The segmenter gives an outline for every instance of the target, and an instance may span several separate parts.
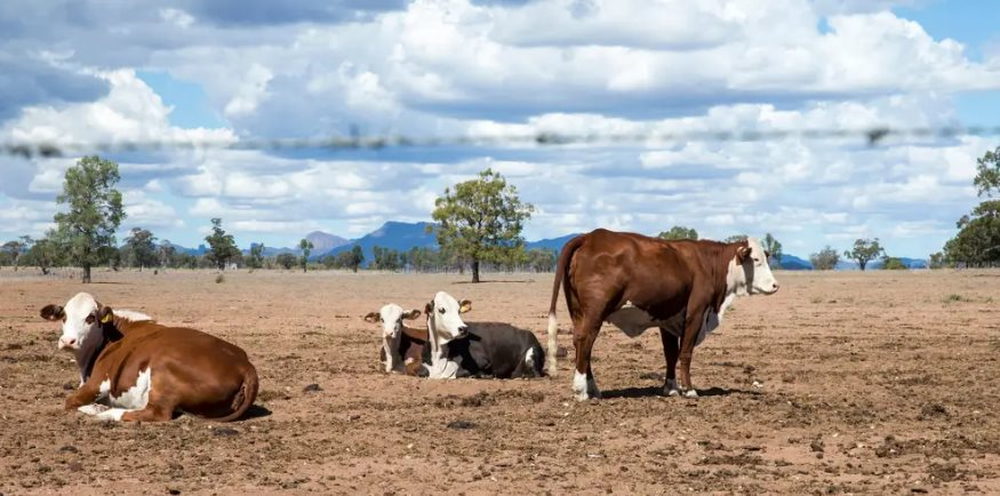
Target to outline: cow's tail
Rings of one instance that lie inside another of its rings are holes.
[[[548,375],[555,376],[557,369],[557,356],[558,346],[557,342],[558,324],[556,316],[556,310],[560,288],[568,274],[568,267],[574,253],[583,243],[584,236],[578,236],[569,241],[563,248],[557,263],[553,286],[551,301],[548,316],[547,345],[547,355],[545,360],[547,363]]]
[[[251,363],[244,374],[243,381],[232,402],[232,413],[222,418],[213,419],[222,422],[234,421],[242,417],[253,404],[256,398],[259,385],[257,371]]]

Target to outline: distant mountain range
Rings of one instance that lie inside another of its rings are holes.
[[[349,239],[319,231],[311,232],[305,237],[314,244],[310,259],[317,260],[329,255],[334,255],[353,249],[354,244],[361,246],[367,262],[374,260],[373,247],[378,246],[399,251],[408,251],[413,247],[437,249],[437,242],[435,230],[436,224],[424,222],[412,223],[389,221],[374,231],[356,239]],[[580,234],[575,233],[559,237],[526,242],[526,249],[548,249],[559,252],[567,242]],[[783,254],[780,265],[783,270],[813,270],[812,264],[806,259],[790,254]],[[298,248],[277,248],[265,247],[265,256],[275,256],[282,253],[302,254]],[[907,267],[915,269],[928,267],[927,260],[899,257]],[[172,243],[177,251],[199,256],[208,251],[204,244],[196,248],[186,248]],[[858,270],[858,263],[842,260],[836,265],[836,270]],[[881,269],[882,260],[870,262],[869,269]],[[248,249],[243,254],[250,253]]]

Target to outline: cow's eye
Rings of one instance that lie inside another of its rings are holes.
[[[442,308],[439,309],[439,313],[441,314],[445,314],[446,313],[446,309],[442,307]]]
[[[90,316],[89,314],[85,320],[86,324],[92,324],[94,323],[96,319],[94,315],[92,313]]]

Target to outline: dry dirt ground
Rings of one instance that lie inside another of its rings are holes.
[[[596,344],[594,369],[606,399],[582,403],[571,400],[569,362],[562,360],[558,377],[550,379],[429,381],[380,373],[377,362],[378,330],[360,318],[388,301],[419,308],[439,289],[475,301],[467,320],[505,320],[543,335],[552,275],[487,275],[495,281],[472,286],[456,275],[395,275],[328,273],[228,273],[219,285],[211,272],[95,273],[96,284],[85,287],[65,277],[16,276],[8,270],[0,273],[0,493],[133,494],[247,493],[422,494],[784,493],[789,494],[1000,493],[1000,313],[1000,272],[947,271],[900,273],[777,273],[783,289],[775,296],[738,299],[720,330],[696,350],[692,375],[703,396],[696,400],[660,397],[664,361],[656,331],[633,340],[606,326]],[[69,356],[56,351],[57,327],[38,318],[38,309],[49,302],[62,303],[84,288],[110,306],[144,311],[166,323],[191,326],[229,339],[247,350],[262,376],[255,417],[226,425],[185,417],[166,424],[104,424],[61,409],[63,398],[76,384],[76,369]],[[560,301],[560,344],[573,350],[564,303]]]

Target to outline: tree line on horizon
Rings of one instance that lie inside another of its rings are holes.
[[[244,267],[252,271],[264,269],[322,268],[329,269],[433,272],[471,272],[473,282],[479,282],[481,270],[498,271],[530,270],[538,272],[553,271],[558,256],[554,250],[538,249],[528,250],[521,231],[535,210],[533,205],[520,201],[516,187],[490,168],[479,173],[478,177],[447,188],[436,201],[432,217],[437,223],[438,250],[416,247],[406,251],[376,246],[368,265],[361,247],[355,244],[352,249],[311,261],[312,242],[303,238],[299,244],[300,255],[285,253],[265,258],[263,244],[254,242],[246,255],[237,246],[233,235],[223,230],[221,218],[213,218],[211,232],[205,239],[209,248],[203,256],[178,252],[167,239],[158,244],[152,231],[138,227],[132,229],[119,247],[114,233],[127,217],[117,185],[120,180],[118,163],[95,156],[85,156],[66,171],[62,191],[56,199],[62,210],[54,215],[56,227],[37,240],[24,236],[0,245],[0,266],[36,266],[46,275],[54,267],[81,267],[83,283],[92,282],[92,267],[106,265],[114,270],[124,267],[143,269]],[[956,222],[959,233],[945,244],[942,251],[930,255],[930,268],[993,265],[1000,264],[1000,200],[992,199],[1000,193],[1000,146],[977,159],[977,174],[973,182],[979,196],[988,198]],[[882,259],[884,269],[907,269],[901,258],[888,256],[879,239],[861,238],[842,254],[865,270],[872,261]],[[836,268],[842,253],[828,245],[808,258],[817,271]],[[781,266],[782,244],[768,232],[761,240],[772,264]],[[666,240],[699,239],[696,229],[676,225],[658,236]],[[731,243],[748,237],[739,233],[724,240]]]

